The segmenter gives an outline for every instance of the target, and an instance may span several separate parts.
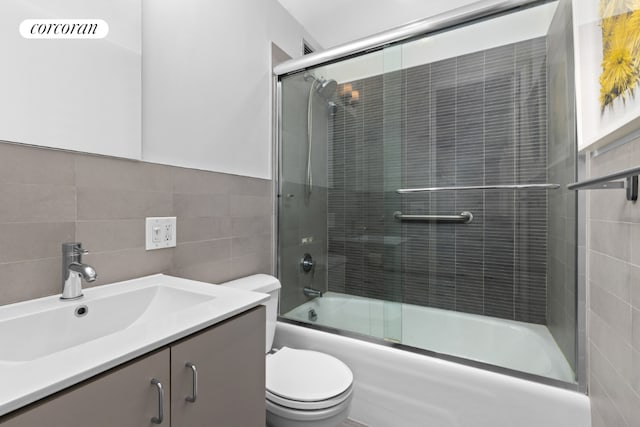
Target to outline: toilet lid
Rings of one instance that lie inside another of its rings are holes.
[[[351,386],[353,379],[352,372],[343,362],[332,356],[319,352],[307,350],[300,350],[284,347],[274,354],[267,355],[266,362],[266,389],[271,393],[290,400],[309,402],[316,402],[330,399],[343,393]]]

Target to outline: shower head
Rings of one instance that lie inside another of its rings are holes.
[[[321,77],[319,78],[311,73],[304,73],[303,77],[305,81],[312,80],[315,87],[316,92],[325,99],[329,100],[335,92],[337,88],[337,83],[335,80],[331,79],[328,80]]]
[[[335,92],[337,88],[337,82],[332,79],[329,80],[318,80],[318,86],[316,90],[319,95],[326,99],[330,99]]]

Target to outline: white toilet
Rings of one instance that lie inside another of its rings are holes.
[[[221,284],[226,286],[270,294],[271,298],[266,304],[266,393],[267,425],[271,427],[337,427],[348,417],[352,395],[353,373],[343,362],[332,356],[316,351],[294,349],[286,347],[272,351],[277,318],[278,297],[281,286],[277,278],[264,274],[259,274]]]

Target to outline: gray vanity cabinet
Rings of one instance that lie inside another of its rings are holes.
[[[171,351],[171,378],[172,384],[171,409],[172,427],[210,427],[216,425],[228,427],[265,427],[265,314],[263,306],[240,317],[198,334],[172,346]],[[197,390],[195,402],[191,402],[193,395],[193,381],[194,373],[192,365],[197,372]]]
[[[265,308],[260,306],[210,328],[90,379],[61,392],[0,418],[0,427],[37,427],[41,426],[64,427],[149,427],[155,425],[151,420],[159,415],[159,393],[157,387],[150,382],[155,378],[164,386],[163,415],[161,426],[182,427],[212,426],[217,425],[228,427],[265,427]],[[194,371],[184,365],[191,362],[197,369],[198,384],[195,402],[189,402],[184,398],[192,397]]]
[[[158,415],[158,392],[150,382],[152,378],[157,378],[166,388],[169,384],[170,378],[169,365],[171,351],[167,348],[161,351],[114,369],[97,377],[84,382],[52,397],[29,406],[10,416],[6,421],[0,417],[1,427],[38,427],[42,426],[61,427],[89,426],[96,427],[132,427],[149,426],[151,418]],[[164,400],[165,420],[169,420],[169,394],[167,389]]]

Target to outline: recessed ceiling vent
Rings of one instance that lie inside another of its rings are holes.
[[[314,49],[310,46],[306,43],[308,42],[303,41],[303,55],[307,55],[313,53],[314,51]]]

